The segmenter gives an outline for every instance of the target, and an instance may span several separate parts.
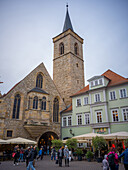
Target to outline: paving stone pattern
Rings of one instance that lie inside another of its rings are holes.
[[[63,158],[62,168],[61,166],[60,168],[58,164],[55,164],[55,161],[51,161],[50,158],[50,156],[44,156],[44,158],[41,162],[41,160],[36,161],[36,170],[62,170],[62,169],[66,170],[70,169],[68,170],[100,170],[104,169],[102,167],[102,163],[92,162],[88,162],[84,160],[82,161],[74,161],[70,162],[70,166],[69,167],[65,167],[64,160]],[[3,161],[5,162],[1,162],[0,166],[0,170],[25,170],[27,169],[25,165],[25,162],[21,163],[19,163],[18,167],[17,165],[15,166],[13,165],[13,161]],[[124,170],[123,164],[120,164],[119,166],[119,170]]]

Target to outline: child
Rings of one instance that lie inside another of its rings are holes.
[[[107,160],[106,161],[107,155],[105,155],[103,161],[102,162],[103,166],[103,170],[109,170],[109,164]]]

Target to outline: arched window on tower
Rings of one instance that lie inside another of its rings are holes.
[[[42,88],[43,84],[43,76],[40,74],[37,75],[36,83],[36,87]]]
[[[38,109],[38,97],[36,95],[33,100],[33,109]]]
[[[20,94],[17,94],[14,99],[13,112],[12,118],[15,119],[19,119],[20,107],[21,98]]]
[[[56,97],[54,100],[53,107],[53,122],[59,122],[59,101]]]
[[[78,44],[76,42],[74,45],[74,52],[77,56],[78,54]]]
[[[60,54],[60,55],[64,54],[64,44],[62,43],[61,42],[59,46]]]
[[[46,97],[43,97],[42,100],[41,106],[41,110],[46,110]]]

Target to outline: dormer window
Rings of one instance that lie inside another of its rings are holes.
[[[102,79],[99,79],[99,85],[102,85]]]
[[[93,87],[93,80],[91,83],[91,87]]]
[[[96,80],[95,83],[96,87],[98,84],[98,80]]]
[[[61,42],[59,46],[60,54],[60,55],[64,54],[64,44],[62,43]]]

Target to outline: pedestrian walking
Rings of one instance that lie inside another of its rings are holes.
[[[23,146],[20,150],[20,154],[19,161],[20,163],[20,161],[23,162],[23,158],[24,154]]]
[[[120,155],[119,156],[118,158],[124,157],[124,162],[123,160],[125,170],[128,170],[128,146],[127,146],[125,151]]]
[[[35,168],[35,160],[37,156],[37,150],[35,145],[34,147],[34,156],[33,165]]]
[[[37,160],[40,158],[41,161],[43,158],[42,148],[41,147],[38,153]]]
[[[53,160],[53,157],[55,161],[56,159],[56,151],[54,146],[51,151],[51,160]]]
[[[109,164],[110,170],[118,170],[119,166],[119,162],[118,164],[119,160],[118,162],[118,156],[116,152],[115,153],[115,148],[111,148],[111,150],[108,154],[106,159],[108,160]]]
[[[18,146],[18,145],[14,147],[14,150],[12,156],[14,159],[14,167],[17,163],[18,166],[18,161],[20,153]]]
[[[34,155],[35,155],[34,150],[31,145],[31,149],[28,155],[28,163],[29,161],[27,168],[27,170],[30,170],[31,167],[32,170],[36,170],[35,169],[33,165]]]
[[[109,164],[107,160],[106,161],[107,155],[104,155],[104,158],[102,162],[103,168],[103,170],[109,170]]]
[[[24,153],[26,164],[26,168],[28,165],[28,155],[30,151],[30,147],[27,147]]]
[[[62,167],[62,162],[63,154],[62,147],[60,147],[59,151],[58,149],[58,154],[59,166]]]
[[[66,164],[64,165],[69,167],[69,150],[67,146],[68,145],[65,145],[64,152],[65,163]]]

